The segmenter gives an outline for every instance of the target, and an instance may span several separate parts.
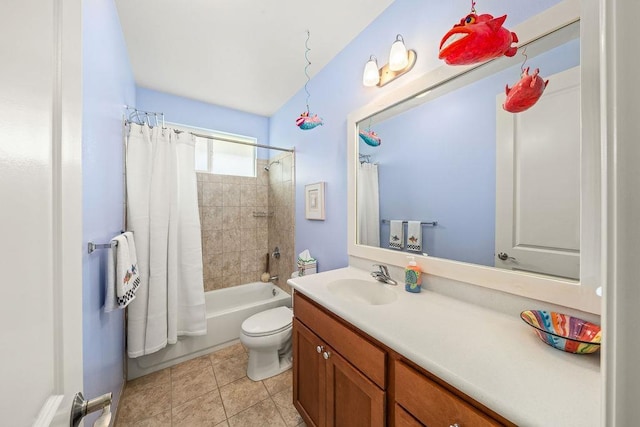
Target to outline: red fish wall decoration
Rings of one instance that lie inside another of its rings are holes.
[[[483,62],[503,55],[511,57],[517,53],[517,47],[511,45],[518,42],[517,35],[503,27],[507,15],[496,18],[489,14],[479,14],[471,13],[461,20],[459,24],[455,24],[451,30],[445,34],[440,43],[439,59],[443,59],[448,65],[468,65]]]
[[[540,98],[549,82],[549,80],[544,81],[539,75],[539,69],[535,69],[533,74],[529,75],[529,66],[523,70],[520,80],[510,89],[507,83],[505,90],[507,96],[502,109],[512,113],[518,113],[526,110],[533,106]]]

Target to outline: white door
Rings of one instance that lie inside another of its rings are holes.
[[[81,199],[81,0],[23,0],[4,2],[0,49],[2,60],[0,71],[0,218],[2,240],[0,255],[2,290],[2,307],[0,311],[1,348],[0,379],[0,426],[69,425],[69,410],[74,394],[82,389],[82,290],[81,267],[82,234]]]
[[[525,112],[514,114],[504,111],[501,106],[504,101],[504,95],[497,96],[496,231],[495,266],[503,268],[540,273],[574,279],[579,279],[580,260],[580,68],[576,67],[548,77],[550,82],[542,97],[535,106]]]

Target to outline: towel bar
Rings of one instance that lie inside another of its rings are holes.
[[[438,221],[434,221],[430,222],[421,222],[421,225],[425,225],[434,226],[434,227],[438,225]],[[391,220],[383,219],[380,221],[385,224],[388,223],[390,223],[390,221]],[[403,225],[406,224],[408,224],[408,221],[402,221]]]
[[[94,252],[95,250],[100,249],[106,249],[111,248],[118,245],[116,241],[113,241],[107,244],[96,244],[92,242],[88,242],[88,253],[90,254]]]

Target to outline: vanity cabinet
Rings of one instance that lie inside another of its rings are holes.
[[[359,427],[384,426],[386,418],[385,368],[386,360],[386,353],[355,332],[320,309],[311,302],[296,294],[294,302],[293,345],[294,364],[293,369],[294,383],[293,396],[294,404],[309,426],[322,427],[340,426]]]
[[[293,403],[308,426],[321,427],[329,426],[366,427],[378,426],[415,427],[426,426],[433,427],[448,426],[470,427],[510,426],[514,425],[410,362],[401,355],[368,337],[346,322],[299,293],[294,292],[293,348]]]
[[[396,408],[394,417],[396,426],[457,426],[489,427],[505,425],[485,414],[435,382],[431,379],[401,361],[395,360],[394,375]]]

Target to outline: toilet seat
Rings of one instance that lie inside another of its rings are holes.
[[[242,324],[241,329],[244,334],[251,337],[261,337],[276,334],[291,328],[292,324],[293,313],[291,309],[287,307],[281,306],[255,314],[245,320]]]

